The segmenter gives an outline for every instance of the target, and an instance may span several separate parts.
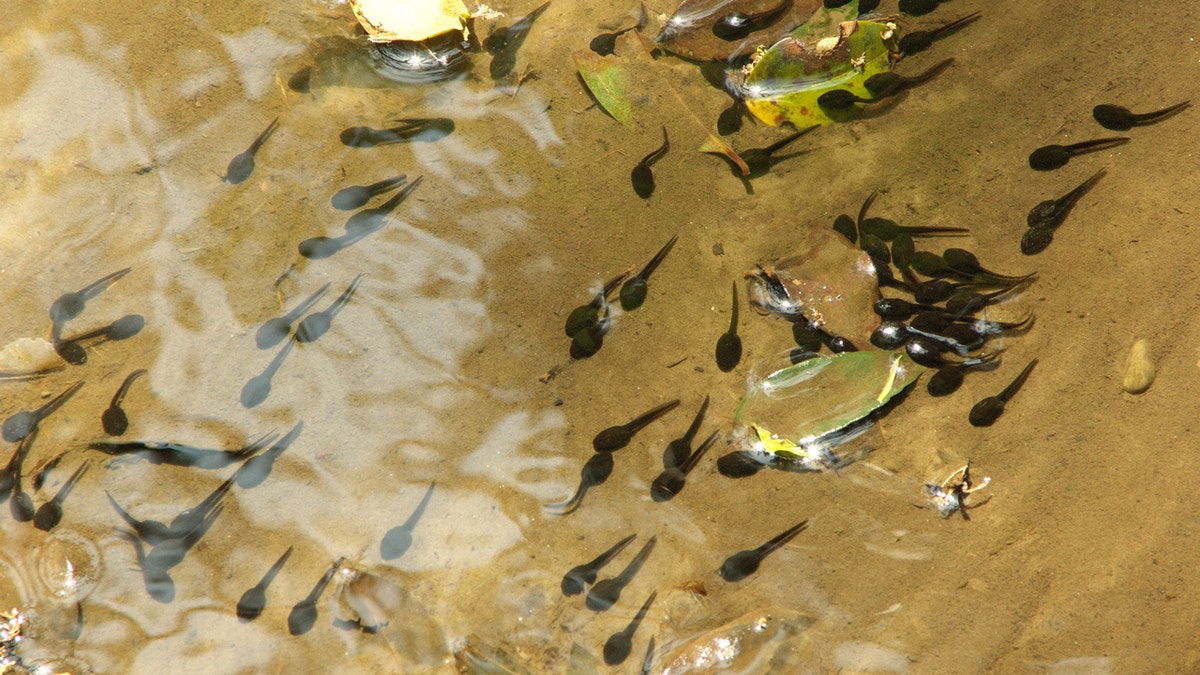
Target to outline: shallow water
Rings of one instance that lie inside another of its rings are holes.
[[[535,69],[515,93],[492,84],[483,54],[465,80],[398,88],[324,87],[307,96],[283,88],[317,38],[353,34],[348,8],[324,3],[208,5],[155,2],[107,6],[17,1],[0,18],[0,61],[10,81],[1,129],[0,296],[9,315],[0,342],[45,335],[53,300],[125,266],[133,272],[93,299],[64,332],[71,336],[135,312],[147,318],[141,334],[91,348],[87,364],[0,385],[0,415],[32,408],[81,379],[83,389],[44,423],[24,470],[67,451],[35,502],[47,501],[85,457],[93,461],[51,535],[4,517],[0,604],[30,616],[22,658],[84,672],[224,672],[335,669],[449,672],[461,650],[521,672],[600,671],[603,641],[626,625],[652,590],[659,592],[622,670],[633,671],[654,634],[657,670],[709,636],[745,638],[741,670],[1109,672],[1195,669],[1198,596],[1187,572],[1197,566],[1191,388],[1200,367],[1200,324],[1191,318],[1196,280],[1194,112],[1129,132],[1132,142],[1043,175],[1025,165],[1032,148],[1109,135],[1089,118],[1101,101],[1152,110],[1192,97],[1200,59],[1190,27],[1145,16],[1156,9],[1106,1],[1062,10],[1026,3],[948,2],[934,15],[904,22],[922,28],[981,9],[984,18],[897,68],[914,73],[949,55],[955,66],[876,117],[816,130],[789,149],[800,153],[745,189],[720,159],[692,151],[704,138],[671,93],[658,92],[626,128],[592,107],[569,56],[598,32],[626,26],[635,12],[558,0],[537,23],[518,56],[517,72]],[[743,361],[731,374],[717,370],[712,347],[728,325],[730,279],[802,249],[804,228],[824,228],[879,189],[873,212],[913,225],[970,226],[971,236],[917,247],[964,246],[1001,273],[1040,272],[1036,284],[1000,311],[1007,320],[1037,314],[1029,334],[1006,341],[1003,365],[941,400],[918,387],[859,442],[874,449],[866,462],[821,475],[768,471],[736,481],[717,474],[714,449],[671,502],[656,504],[648,493],[666,443],[680,435],[707,393],[713,400],[698,439],[728,428],[752,365],[791,344],[788,324],[742,310]],[[303,421],[303,430],[260,487],[233,488],[216,523],[172,573],[174,601],[152,600],[105,490],[137,518],[169,521],[233,474],[108,457],[85,447],[103,434],[98,419],[126,374],[146,367],[126,399],[131,438],[230,449]],[[292,638],[285,619],[336,558],[398,583],[404,595],[392,624],[376,635],[334,627],[341,574],[324,596],[315,628]],[[644,262],[676,232],[680,241],[652,278],[646,305],[618,318],[599,355],[569,364],[562,321],[606,279]],[[322,309],[361,272],[362,284],[325,336],[288,354],[261,406],[242,407],[241,390],[278,352],[255,348],[255,331],[329,282]],[[388,226],[326,260],[299,260],[299,241],[338,233],[349,214],[328,206],[334,191],[402,173],[425,178]],[[614,609],[598,614],[558,591],[562,574],[635,531],[639,538],[600,575],[616,574],[652,534],[659,543]],[[572,494],[595,433],[675,397],[682,404],[616,454],[613,475],[567,517],[542,508]],[[1073,187],[1103,166],[1109,171],[1037,258],[1017,250],[1028,208]],[[920,483],[942,479],[966,460],[992,482],[969,522],[920,508]],[[342,146],[341,129],[413,117],[452,117],[457,129],[442,140],[365,149]],[[809,518],[809,528],[736,585],[714,574],[723,559]],[[707,125],[729,103],[687,63],[670,57],[656,62]],[[976,429],[965,420],[972,403],[999,390],[1034,356],[1041,363],[995,427]],[[1149,339],[1159,377],[1141,397],[1120,392],[1121,365],[1136,338]],[[264,615],[242,624],[233,607],[290,544],[296,550],[268,590]],[[277,115],[281,122],[245,184],[221,182],[227,164]],[[654,167],[658,190],[644,201],[629,188],[629,169],[659,144],[665,124],[673,147]],[[384,561],[379,542],[412,514],[435,482],[406,552]],[[784,131],[750,124],[730,141],[738,148],[768,145]],[[649,3],[652,32],[673,4]],[[516,18],[533,3],[496,7]],[[75,635],[76,601],[82,601],[84,628]]]

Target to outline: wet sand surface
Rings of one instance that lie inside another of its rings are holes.
[[[591,105],[569,56],[599,32],[624,27],[636,11],[555,0],[519,51],[518,70],[534,69],[514,95],[492,85],[483,54],[466,80],[392,89],[329,87],[304,96],[280,87],[308,58],[305,45],[321,36],[353,34],[346,6],[241,4],[231,8],[154,2],[120,7],[14,2],[0,22],[1,60],[11,79],[1,130],[0,292],[8,317],[0,342],[45,335],[54,298],[126,266],[134,269],[67,325],[70,336],[135,312],[147,320],[141,334],[91,348],[87,364],[0,385],[0,415],[36,407],[80,379],[85,387],[43,423],[25,470],[66,451],[35,503],[46,501],[86,457],[93,465],[64,504],[65,519],[50,535],[6,516],[0,523],[0,607],[19,607],[30,619],[21,657],[81,672],[278,672],[313,669],[451,672],[459,650],[519,672],[634,672],[654,634],[657,671],[709,636],[747,636],[742,672],[1184,671],[1197,668],[1198,593],[1187,572],[1197,567],[1193,384],[1200,372],[1195,216],[1195,111],[1125,133],[1134,140],[1043,174],[1025,160],[1036,146],[1110,136],[1090,118],[1098,102],[1151,111],[1194,97],[1200,52],[1185,22],[1161,23],[1161,8],[1104,2],[1059,9],[1028,3],[945,2],[936,13],[899,24],[922,29],[981,9],[983,18],[896,67],[911,75],[948,56],[955,65],[876,116],[815,130],[788,149],[799,154],[745,188],[721,159],[694,151],[705,138],[670,92],[639,101],[633,125],[623,127]],[[723,440],[689,476],[687,489],[666,504],[649,499],[664,446],[683,432],[706,394],[712,402],[698,439],[729,429],[752,366],[793,345],[788,323],[750,311],[740,285],[743,359],[731,374],[717,370],[712,347],[729,322],[730,283],[758,264],[789,257],[841,213],[854,214],[871,191],[880,191],[871,212],[908,225],[968,226],[967,238],[918,240],[918,249],[967,248],[1000,273],[1039,273],[1031,288],[994,311],[1003,320],[1037,317],[1027,334],[1002,340],[1003,362],[946,399],[929,397],[922,383],[856,443],[871,455],[836,473],[765,472],[735,481],[716,472]],[[169,522],[233,473],[110,458],[85,447],[103,434],[98,419],[126,374],[148,368],[126,397],[130,438],[229,449],[303,421],[303,431],[258,488],[232,488],[219,519],[176,568],[172,603],[151,599],[106,490],[135,517]],[[680,240],[654,275],[644,307],[618,316],[598,355],[569,363],[562,322],[608,278],[644,263],[675,233]],[[362,285],[324,337],[287,355],[262,406],[243,408],[238,396],[277,352],[254,347],[256,329],[329,282],[322,309],[361,272]],[[300,261],[295,246],[308,237],[338,234],[348,215],[328,206],[335,190],[400,174],[425,177],[388,226],[326,260]],[[342,629],[348,574],[337,574],[310,633],[289,636],[287,614],[338,557],[350,567],[394,581],[402,591],[392,622],[377,635]],[[639,536],[600,576],[616,575],[653,534],[656,547],[613,609],[599,614],[558,590],[562,574],[634,532]],[[597,432],[677,397],[682,405],[641,431],[575,513],[556,517],[542,506],[570,497]],[[1103,167],[1108,172],[1037,257],[1018,248],[1030,207],[1069,190]],[[341,129],[415,117],[452,117],[457,129],[439,141],[363,149],[340,144]],[[966,461],[991,482],[967,522],[922,507],[921,483],[939,481]],[[727,555],[756,546],[805,518],[810,526],[741,583],[724,582],[715,572]],[[708,126],[729,103],[684,60],[655,62]],[[970,406],[1003,388],[1032,357],[1040,364],[994,427],[969,426]],[[238,622],[233,606],[288,546],[296,546],[255,623]],[[1146,338],[1159,374],[1145,395],[1122,393],[1121,368],[1135,339]],[[603,665],[601,645],[629,622],[652,590],[659,592],[622,667]],[[245,184],[222,183],[225,166],[277,115],[281,122]],[[665,124],[673,147],[654,167],[658,189],[648,201],[633,194],[628,171],[659,142]],[[379,542],[417,509],[432,482],[436,485],[404,555],[385,561]],[[763,147],[790,131],[752,123],[728,140],[735,148]],[[675,6],[650,2],[650,35]],[[496,7],[517,18],[538,4]],[[75,637],[76,598],[82,600],[84,627]]]

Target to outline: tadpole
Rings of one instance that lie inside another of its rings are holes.
[[[948,346],[930,337],[918,336],[912,336],[905,344],[905,351],[911,359],[918,364],[930,368],[942,368],[948,365],[971,366],[982,364],[996,357],[994,353],[983,354],[979,356],[959,359],[946,357],[945,352],[949,350]]]
[[[1005,405],[1020,389],[1039,360],[1034,358],[1011,383],[997,395],[985,398],[974,405],[969,414],[969,422],[974,426],[978,427],[991,426],[1004,411]]]
[[[418,176],[414,181],[405,187],[379,207],[364,209],[350,216],[344,226],[345,232],[356,241],[382,228],[386,223],[391,214],[420,184],[423,180],[423,176]]]
[[[926,49],[935,41],[967,25],[980,17],[980,11],[968,15],[952,21],[938,28],[928,31],[915,31],[902,35],[897,43],[899,50],[907,55],[917,53]]]
[[[389,561],[400,557],[412,546],[412,533],[423,514],[429,503],[437,483],[432,481],[420,502],[404,523],[391,528],[382,538],[380,546],[380,553],[382,558]]]
[[[948,58],[913,76],[903,76],[889,70],[878,73],[868,78],[862,83],[875,99],[897,94],[901,91],[920,85],[937,75],[954,62],[954,58]]]
[[[792,9],[795,0],[782,0],[779,4],[766,10],[747,14],[739,11],[729,12],[716,21],[711,30],[714,36],[724,41],[733,42],[743,39],[755,32],[766,29],[778,21]]]
[[[221,179],[232,184],[239,184],[248,179],[255,167],[255,155],[276,129],[279,120],[277,116],[252,143],[247,150],[234,157],[229,164],[225,175]]]
[[[740,581],[754,573],[759,567],[765,557],[784,545],[800,532],[806,529],[808,523],[807,519],[778,535],[762,545],[754,549],[740,551],[727,558],[717,572],[726,581],[733,582]]]
[[[710,397],[706,395],[705,399],[685,433],[679,438],[671,441],[663,452],[663,461],[664,469],[682,466],[692,454],[692,443],[703,421],[710,402]]]
[[[561,584],[561,589],[564,595],[571,596],[582,593],[587,586],[595,582],[599,570],[606,565],[636,538],[637,534],[631,534],[618,542],[591,561],[575,566],[564,575]]]
[[[680,399],[675,399],[656,407],[625,424],[617,425],[607,428],[598,433],[593,440],[593,446],[596,452],[612,452],[625,447],[632,439],[634,435],[644,427],[679,405]]]
[[[243,387],[240,398],[241,405],[246,408],[252,408],[258,406],[267,399],[271,391],[272,379],[296,343],[296,336],[291,336],[263,372],[251,378]]]
[[[798,155],[800,152],[777,158],[775,154],[796,140],[817,128],[821,125],[812,125],[789,135],[763,148],[750,148],[738,153],[750,171],[744,177],[737,166],[732,167],[735,176],[748,180],[765,175],[775,164]]]
[[[345,558],[339,558],[323,575],[306,598],[297,603],[289,613],[288,622],[289,633],[294,636],[302,635],[310,630],[318,617],[318,612],[316,604],[339,567],[343,564]]]
[[[871,217],[863,220],[859,225],[860,236],[873,236],[884,242],[893,242],[903,235],[910,237],[935,236],[956,235],[969,233],[969,229],[960,227],[924,226],[903,226],[889,219],[880,217]]]
[[[648,279],[670,252],[678,239],[677,233],[661,248],[638,274],[626,280],[620,289],[619,298],[623,310],[631,311],[640,307],[644,302],[648,289]]]
[[[138,565],[142,573],[144,585],[149,595],[155,600],[164,604],[172,602],[175,596],[176,588],[173,580],[166,569],[153,567],[147,565],[147,556],[141,539],[129,532],[121,530],[117,533],[124,537],[134,545]]]
[[[622,591],[645,562],[656,543],[657,539],[656,535],[650,538],[638,553],[618,576],[597,582],[588,593],[585,603],[587,608],[597,612],[606,610],[613,606],[618,601]]]
[[[730,372],[739,364],[742,354],[743,348],[741,339],[737,333],[739,306],[737,288],[736,280],[732,285],[732,304],[729,329],[719,337],[716,345],[715,354],[718,367],[722,372]]]
[[[578,333],[594,326],[600,321],[601,310],[607,310],[608,298],[627,277],[630,269],[605,283],[601,291],[595,295],[589,303],[575,308],[569,314],[564,326],[564,331],[567,337],[572,338]]]
[[[87,362],[87,354],[82,343],[93,340],[98,343],[110,340],[123,340],[132,337],[140,332],[145,327],[145,320],[142,315],[134,314],[128,314],[103,327],[86,332],[69,339],[55,342],[54,347],[56,351],[64,360],[73,365],[81,365]]]
[[[0,473],[0,500],[7,500],[11,494],[22,471],[23,464],[29,452],[36,437],[36,429],[30,433],[18,444],[5,468]]]
[[[83,386],[84,381],[80,380],[72,385],[38,409],[31,411],[26,410],[17,412],[5,420],[0,430],[0,434],[7,442],[16,442],[25,438],[36,428],[38,424],[62,405]]]
[[[260,616],[266,604],[266,589],[284,565],[292,553],[294,547],[290,545],[281,556],[269,569],[262,579],[255,585],[243,593],[236,606],[236,613],[240,620],[244,622],[252,621]]]
[[[33,518],[35,527],[44,531],[51,531],[61,520],[63,515],[62,504],[77,483],[90,466],[90,460],[85,460],[60,488],[53,498],[38,508]]]
[[[390,128],[383,129],[361,126],[347,128],[340,133],[339,138],[344,145],[351,147],[366,148],[418,141],[435,142],[453,133],[456,127],[455,122],[448,118],[417,118],[413,119],[397,119],[398,125]]]
[[[489,65],[489,71],[493,80],[498,80],[508,75],[516,65],[516,54],[523,43],[537,18],[547,9],[550,3],[546,2],[525,16],[517,20],[510,26],[496,29],[484,42],[482,47],[494,57]]]
[[[128,427],[128,417],[121,405],[134,381],[139,377],[147,373],[147,369],[139,369],[130,373],[122,383],[114,395],[109,406],[102,414],[101,421],[105,433],[111,436],[119,436],[124,434]]]
[[[645,156],[635,167],[631,173],[631,181],[635,192],[640,198],[647,199],[652,195],[656,187],[651,165],[667,153],[670,146],[665,125],[662,129],[663,137],[663,144],[657,149]]]
[[[647,11],[644,3],[642,3],[639,20],[635,25],[613,32],[602,33],[593,38],[589,44],[589,48],[594,52],[602,56],[608,56],[614,53],[617,38],[621,35],[632,30],[642,30],[646,24],[647,18]]]
[[[1110,130],[1125,131],[1137,126],[1153,124],[1181,111],[1189,106],[1189,100],[1157,111],[1138,114],[1132,113],[1128,108],[1111,104],[1101,104],[1093,107],[1093,118],[1102,126]]]
[[[603,655],[605,663],[609,665],[618,665],[624,662],[632,650],[632,638],[657,596],[657,591],[652,591],[633,619],[626,628],[610,636],[603,647]]]
[[[353,210],[365,205],[371,198],[405,183],[407,179],[405,173],[395,177],[378,181],[367,185],[357,185],[344,188],[335,193],[331,199],[331,205],[335,208],[341,210]]]
[[[1028,159],[1030,167],[1036,170],[1046,171],[1056,169],[1067,164],[1070,159],[1077,155],[1111,148],[1129,142],[1129,137],[1112,137],[1081,142],[1069,145],[1048,145],[1037,149],[1031,153]]]
[[[260,485],[269,475],[276,460],[295,440],[304,428],[301,420],[286,434],[264,452],[252,455],[235,473],[233,477],[238,486],[244,489],[249,489]],[[265,445],[265,441],[261,444]]]
[[[983,267],[977,257],[971,252],[961,248],[948,248],[943,251],[942,258],[951,270],[978,283],[986,283],[998,285],[1015,286],[1030,281],[1035,277],[1035,273],[1023,275],[1005,275],[994,272]]]
[[[714,431],[681,465],[667,468],[653,481],[650,490],[652,499],[657,502],[663,502],[668,501],[678,494],[685,487],[687,475],[693,470],[705,453],[713,446],[720,436],[720,431]]]
[[[1064,221],[1078,201],[1106,174],[1106,169],[1102,169],[1062,197],[1041,202],[1032,209],[1026,218],[1030,229],[1022,237],[1021,250],[1026,255],[1033,255],[1045,249],[1052,239],[1052,234]]]
[[[130,526],[138,539],[143,540],[152,546],[160,543],[176,535],[168,525],[159,521],[151,520],[142,521],[135,518],[123,509],[107,489],[105,493],[110,503],[124,522]]]
[[[856,104],[868,104],[876,101],[879,99],[859,97],[849,90],[845,89],[834,89],[821,94],[817,99],[817,103],[820,107],[835,110],[845,110],[850,108]]]
[[[926,385],[929,395],[937,397],[949,395],[960,387],[967,371],[973,368],[982,367],[992,362],[1000,356],[999,351],[988,354],[986,360],[971,365],[953,364],[948,364],[941,367],[931,376]]]
[[[270,319],[261,326],[256,333],[256,344],[259,349],[267,349],[275,346],[287,338],[291,331],[291,326],[301,315],[309,310],[331,287],[331,283],[327,283],[283,316]]]
[[[581,478],[580,483],[575,492],[569,499],[563,502],[545,505],[546,509],[557,515],[567,515],[577,509],[582,503],[584,497],[589,489],[605,482],[611,474],[614,465],[613,452],[597,452],[590,457],[581,470]]]
[[[49,310],[50,317],[54,326],[53,331],[54,341],[57,341],[62,325],[66,322],[78,316],[84,310],[87,301],[102,292],[129,273],[132,268],[126,268],[110,274],[86,286],[80,290],[63,294],[53,302]]]
[[[318,339],[326,333],[330,327],[332,319],[343,309],[353,296],[361,281],[363,274],[359,273],[343,293],[325,310],[311,314],[303,319],[297,328],[294,341],[301,343],[309,343]]]

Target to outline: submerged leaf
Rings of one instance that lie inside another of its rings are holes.
[[[773,43],[793,30],[796,26],[822,20],[831,12],[824,9],[822,0],[792,0],[790,8],[781,4],[787,0],[683,0],[664,25],[656,40],[665,49],[681,57],[698,60],[724,60],[753,51],[757,45]],[[758,16],[769,19],[761,27],[733,40],[724,39],[715,34],[714,27],[733,12],[748,16]],[[835,10],[838,21],[854,18],[858,2],[854,0]],[[777,17],[770,16],[770,11],[777,8],[783,12]]]
[[[628,125],[632,118],[632,107],[626,91],[626,73],[614,57],[602,57],[586,49],[574,51],[573,58],[581,76],[592,95],[608,114],[622,124]]]
[[[765,371],[752,378],[750,389],[735,413],[735,425],[750,425],[776,435],[779,444],[800,445],[844,429],[865,418],[916,381],[925,370],[903,353],[875,351],[860,351],[816,356],[795,364],[783,359],[784,367],[775,368],[779,361],[767,362]]]
[[[874,21],[845,22],[823,36],[813,24],[803,26],[762,53],[756,62],[746,68],[736,86],[749,112],[773,127],[789,121],[798,129],[852,119],[861,114],[861,108],[853,105],[847,109],[826,109],[817,104],[820,94],[836,89],[844,89],[863,99],[875,98],[864,84],[869,77],[891,69],[890,55],[895,49],[894,25]]]
[[[865,345],[881,320],[872,308],[879,297],[877,272],[869,255],[852,245],[843,237],[832,230],[822,228],[807,231],[796,255],[780,261],[770,268],[761,268],[746,275],[754,282],[750,289],[751,304],[794,321],[800,317],[832,336],[846,338],[856,345]]]

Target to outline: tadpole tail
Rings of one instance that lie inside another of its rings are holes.
[[[1003,390],[998,394],[998,398],[1006,402],[1010,400],[1022,386],[1038,362],[1037,357],[1031,361],[1013,381]]]
[[[406,173],[398,176],[374,182],[364,187],[369,191],[373,193],[389,189],[397,185],[403,184],[407,179]]]
[[[769,158],[774,153],[782,149],[799,138],[819,127],[821,125],[813,125],[798,131],[764,148],[764,152]]]
[[[981,12],[977,11],[973,13],[952,21],[932,31],[933,35],[939,38],[943,36],[958,30],[973,22],[981,17]]]
[[[290,311],[284,315],[283,319],[290,324],[314,306],[319,300],[331,287],[331,283],[327,283]]]
[[[807,528],[808,522],[807,518],[796,525],[783,532],[756,549],[756,553],[762,556],[768,555],[784,545],[789,541],[797,534]]]
[[[327,310],[328,314],[331,318],[341,311],[341,310],[351,299],[355,293],[364,274],[360,273],[353,280],[347,288],[331,305]],[[415,186],[417,182],[412,183]]]
[[[677,233],[660,249],[641,271],[640,276],[644,281],[648,281],[651,275],[670,252],[678,238]]]
[[[35,416],[39,421],[52,413],[60,407],[83,386],[85,380],[80,380],[73,384],[56,397],[36,411]]]
[[[598,296],[599,299],[606,300],[625,280],[634,269],[631,267],[610,280],[604,284],[602,291]],[[598,307],[601,305],[595,305]]]
[[[315,603],[320,597],[338,569],[345,561],[345,557],[339,557],[327,571],[323,575],[306,598],[306,602]]]
[[[591,487],[591,483],[584,478],[580,483],[575,492],[568,500],[561,502],[543,505],[543,507],[554,515],[567,515],[573,512],[579,508],[587,491]]]
[[[954,58],[950,57],[941,61],[922,72],[909,78],[906,86],[911,86],[923,83],[936,76],[954,63]],[[974,16],[978,16],[978,11]]]
[[[878,191],[876,190],[871,193],[866,199],[862,205],[858,214],[857,225],[860,237],[862,233],[861,228],[862,224],[871,205],[878,195]]]
[[[114,283],[122,278],[130,272],[132,268],[128,267],[108,275],[86,286],[78,292],[85,300],[90,299],[94,297],[105,290]]]
[[[1078,186],[1056,201],[1056,207],[1060,208],[1070,209],[1103,177],[1106,175],[1106,168],[1102,168],[1092,176]],[[1065,218],[1066,212],[1060,217]]]
[[[289,558],[293,551],[294,546],[290,546],[271,567],[260,581],[259,586],[264,588],[270,584],[282,568]]]
[[[279,117],[276,117],[252,143],[246,152],[252,155],[256,153],[275,131],[279,121]]]
[[[1130,137],[1109,137],[1111,138],[1096,139],[1065,146],[1066,150],[1073,155],[1088,152],[1103,150],[1123,144],[1129,141]]]
[[[739,317],[738,286],[737,282],[735,280],[732,284],[732,304],[730,326],[728,332],[731,334],[736,334]],[[708,400],[707,395],[705,407],[706,408]]]
[[[647,541],[618,577],[623,585],[629,582],[644,563],[652,551],[657,541],[657,537],[655,534]]]
[[[655,408],[641,415],[628,423],[628,427],[635,432],[649,424],[668,412],[672,410],[680,404],[680,399],[674,399]]]
[[[691,424],[685,433],[682,438],[690,445],[703,421],[710,402],[710,396],[706,395],[706,397],[696,414]],[[736,281],[734,285],[736,291]]]
[[[680,469],[685,475],[689,474],[708,450],[714,445],[721,435],[719,431],[714,431],[689,457]]]
[[[62,503],[70,493],[82,476],[90,468],[90,460],[85,460],[68,479],[61,487],[51,501],[61,506]]]
[[[146,369],[138,369],[129,374],[120,386],[111,401],[110,407],[119,407],[135,380],[148,372]]]
[[[407,185],[377,209],[378,213],[389,213],[392,211],[410,195],[423,180],[423,176],[418,176],[413,182]]]
[[[430,501],[436,485],[436,481],[430,483],[430,485],[418,505],[409,517],[401,527],[407,530],[414,528],[416,524],[422,516]]]

